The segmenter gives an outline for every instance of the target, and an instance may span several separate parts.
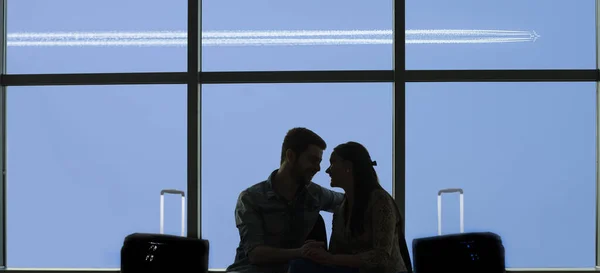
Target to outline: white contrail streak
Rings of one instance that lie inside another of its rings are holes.
[[[41,33],[37,32],[25,33],[9,33],[7,37],[17,39],[109,39],[127,39],[150,38],[166,39],[187,38],[187,32],[183,31],[156,31],[154,32],[67,32]],[[390,36],[393,34],[392,30],[318,30],[276,31],[207,31],[202,33],[202,38],[244,38],[267,37],[281,37],[326,36]]]
[[[389,45],[394,42],[390,39],[211,39],[203,41],[203,46],[257,46],[278,45],[282,46],[311,45],[380,45],[385,44]],[[127,40],[103,41],[25,41],[9,42],[9,46],[24,47],[33,47],[40,46],[53,47],[66,46],[71,47],[94,46],[101,46],[105,47],[114,46],[135,46],[142,47],[165,46],[178,46],[183,47],[187,45],[186,39],[161,39],[147,41],[145,40]],[[419,40],[406,40],[406,44],[471,44],[494,43],[505,43],[530,42],[530,40],[525,38],[514,38],[512,39],[469,39],[461,40],[441,39]]]
[[[202,33],[203,41],[203,46],[272,46],[315,45],[371,45],[392,44],[393,30],[271,30],[267,31],[207,31]],[[13,47],[47,47],[122,46],[152,47],[157,46],[187,46],[187,33],[183,31],[152,31],[150,32],[27,32],[9,33],[7,44]],[[426,29],[422,30],[406,30],[405,39],[406,44],[461,44],[533,42],[540,37],[535,31],[499,30],[477,30]]]
[[[208,39],[203,41],[203,46],[254,46],[277,45],[349,45],[372,44],[392,44],[392,39]],[[10,46],[98,46],[187,46],[187,39],[166,39],[144,40],[125,40],[119,40],[107,41],[103,40],[91,41],[19,41],[9,42]]]
[[[534,32],[530,31],[503,30],[463,30],[441,29],[433,29],[429,30],[406,30],[406,35],[415,35],[419,36],[432,35],[457,36],[525,36],[534,34]]]
[[[531,39],[523,38],[514,38],[512,39],[472,39],[458,40],[454,40],[446,39],[448,40],[441,39],[419,40],[406,40],[406,44],[478,44],[501,43],[514,43],[527,42],[531,42]]]

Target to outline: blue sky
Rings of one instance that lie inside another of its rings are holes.
[[[493,231],[501,235],[506,245],[508,267],[594,267],[595,254],[595,83],[411,83],[407,84],[406,224],[407,240],[436,234],[436,193],[440,188],[461,187],[465,190],[465,231]],[[186,189],[186,87],[182,85],[152,86],[92,86],[10,87],[8,92],[7,141],[8,186],[7,245],[8,267],[119,267],[119,247],[125,235],[134,232],[158,232],[158,194],[162,188]],[[333,147],[351,139],[365,144],[378,164],[377,170],[384,188],[391,190],[392,171],[392,83],[344,84],[260,84],[208,85],[203,87],[202,124],[203,235],[211,241],[210,268],[224,268],[232,262],[238,239],[232,212],[240,190],[264,179],[277,167],[282,138],[290,127],[307,126],[323,136],[329,144],[322,170]],[[463,44],[407,44],[406,59],[408,69],[595,69],[594,1],[451,1],[407,1],[406,30],[438,29],[534,31],[541,36],[536,42]],[[8,3],[8,33],[12,33],[186,31],[186,1],[133,1],[21,0]],[[203,31],[328,30],[392,30],[392,0],[378,1],[338,0],[326,1],[204,1]],[[186,50],[184,46],[105,47],[83,46],[11,46],[8,50],[9,74],[186,71]],[[204,46],[203,65],[204,71],[392,69],[392,44],[361,45],[263,46]],[[458,232],[458,197],[444,198],[444,232]],[[166,211],[166,232],[179,233],[179,200],[168,197]],[[321,171],[313,182],[328,187],[327,176]],[[327,223],[332,216],[324,213]]]

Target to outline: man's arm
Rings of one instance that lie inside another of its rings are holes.
[[[266,264],[286,262],[293,259],[298,258],[302,256],[300,249],[282,249],[266,246],[264,242],[264,230],[260,213],[255,209],[255,205],[246,190],[239,195],[235,211],[236,223],[240,236],[241,244],[251,264]]]
[[[327,211],[333,213],[341,204],[343,200],[345,195],[341,193],[318,186],[319,187],[320,187],[319,191],[320,195],[319,199],[321,204],[321,210]]]

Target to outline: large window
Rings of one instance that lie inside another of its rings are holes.
[[[5,0],[8,4],[8,56],[7,67],[9,73],[22,74],[51,73],[84,73],[181,71],[186,70],[187,0],[171,0],[167,2],[159,0],[113,0],[91,1],[67,0]]]
[[[437,234],[437,192],[444,188],[463,188],[465,204],[465,231],[492,231],[502,236],[506,250],[506,265],[514,268],[593,267],[595,262],[595,174],[596,91],[594,83],[419,83],[407,85],[406,132],[406,229],[408,240]],[[459,196],[443,195],[442,233],[459,233]]]
[[[203,207],[202,216],[204,237],[211,241],[210,268],[224,268],[232,263],[239,240],[233,213],[238,195],[243,190],[266,179],[271,172],[278,168],[282,142],[287,130],[297,126],[310,128],[323,137],[328,146],[324,154],[320,172],[314,177],[313,182],[328,188],[330,180],[325,170],[329,165],[329,157],[333,147],[348,141],[356,141],[363,144],[378,163],[376,168],[382,187],[391,192],[392,184],[392,85],[388,83],[370,84],[267,84],[245,85],[206,85],[203,89],[202,119],[203,175]],[[331,230],[332,214],[322,211],[329,235]],[[235,169],[235,171],[223,171],[226,169]]]
[[[208,71],[292,70],[338,70],[361,69],[392,69],[392,31],[393,23],[392,0],[365,1],[361,0],[307,0],[303,1],[241,0],[220,1],[216,0],[203,1],[202,13],[203,33],[203,70]]]
[[[406,65],[407,69],[552,69],[565,68],[590,69],[596,66],[595,1],[591,0],[572,1],[516,0],[491,1],[465,0],[447,1],[443,0],[406,0]]]
[[[120,248],[126,235],[135,232],[159,233],[159,196],[162,189],[186,189],[186,140],[185,86],[117,86],[107,87],[94,86],[90,87],[11,87],[7,93],[7,180],[7,265],[11,267],[48,268],[119,268]],[[165,199],[165,233],[180,234],[180,201],[172,196]]]
[[[0,268],[39,271],[68,269],[80,272],[104,270],[117,273],[120,263],[120,250],[125,236],[135,232],[159,233],[159,194],[162,189],[184,190],[187,202],[184,233],[210,240],[209,268],[214,272],[231,264],[240,239],[234,221],[234,207],[240,191],[264,180],[278,167],[282,140],[289,129],[302,125],[322,135],[328,146],[314,183],[330,188],[325,169],[334,146],[352,140],[365,144],[376,163],[382,187],[392,193],[405,217],[408,246],[416,238],[436,235],[436,196],[439,189],[459,187],[465,190],[465,231],[493,231],[503,238],[509,272],[540,271],[545,267],[560,271],[589,270],[600,265],[598,164],[599,118],[598,19],[600,0],[556,1],[528,0],[483,1],[479,0],[308,0],[304,1],[244,0],[0,0]],[[451,194],[443,198],[443,233],[458,233],[458,197]],[[166,196],[165,232],[172,235],[181,232],[180,199]],[[328,235],[331,231],[332,214],[324,212]]]

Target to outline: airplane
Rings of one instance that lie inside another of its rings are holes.
[[[535,30],[530,34],[530,38],[534,40],[532,41],[535,42],[540,36],[541,38],[541,36],[537,34]]]

